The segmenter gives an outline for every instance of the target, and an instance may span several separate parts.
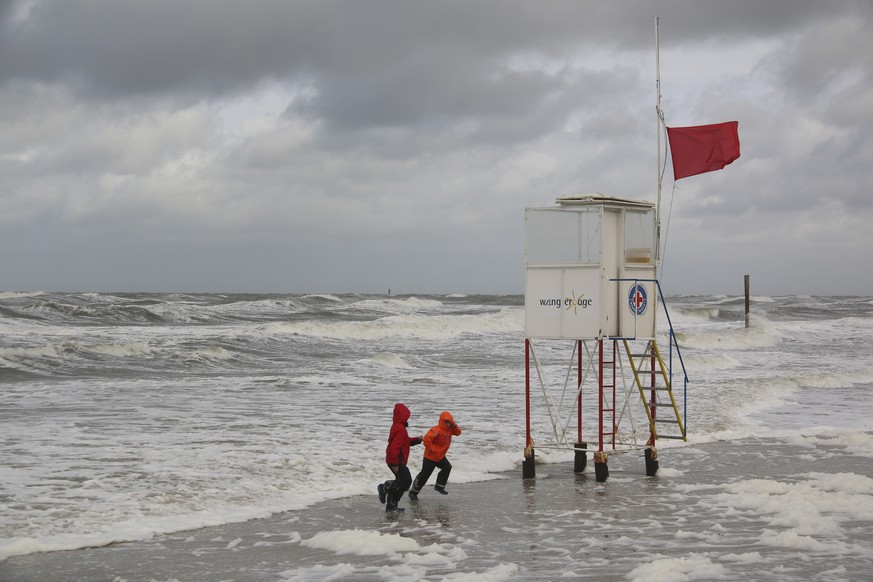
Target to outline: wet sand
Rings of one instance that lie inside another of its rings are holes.
[[[647,478],[641,453],[610,456],[608,482],[596,483],[591,460],[585,473],[574,475],[572,464],[537,465],[537,479],[522,480],[520,470],[501,474],[499,480],[450,485],[448,497],[425,488],[417,502],[402,499],[406,512],[387,515],[375,494],[324,502],[303,510],[274,515],[270,518],[161,536],[148,541],[117,544],[107,547],[11,557],[0,564],[2,582],[138,581],[171,581],[192,582],[288,580],[552,580],[563,577],[597,580],[866,580],[873,571],[873,523],[867,518],[840,518],[840,527],[812,535],[791,521],[791,503],[772,492],[775,509],[744,504],[743,494],[726,490],[724,485],[747,482],[764,496],[773,484],[803,484],[810,473],[849,474],[873,477],[873,460],[833,445],[798,446],[770,439],[724,442],[661,450],[659,475]],[[823,491],[816,507],[825,509],[828,492]]]

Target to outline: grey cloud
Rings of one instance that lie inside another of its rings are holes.
[[[824,261],[823,241],[846,257],[873,244],[867,229],[851,228],[870,216],[873,148],[870,53],[871,4],[865,0],[630,1],[460,2],[326,0],[293,2],[40,0],[0,3],[0,271],[8,288],[171,290],[382,291],[388,280],[396,290],[521,292],[522,214],[524,206],[551,205],[558,195],[593,192],[654,200],[656,168],[653,68],[654,16],[662,16],[662,51],[685,58],[686,71],[664,62],[667,114],[679,124],[739,119],[743,156],[725,170],[679,181],[672,218],[668,276],[689,290],[732,284],[727,271],[744,268],[767,248],[780,258],[772,288],[791,280],[801,286],[809,256]],[[760,56],[747,70],[731,65],[750,52]],[[267,86],[273,90],[266,106],[256,98]]]

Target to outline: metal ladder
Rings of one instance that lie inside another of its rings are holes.
[[[600,402],[600,411],[602,415],[599,420],[601,428],[601,435],[602,441],[599,445],[605,450],[607,443],[611,449],[615,449],[617,428],[616,415],[616,364],[619,353],[616,340],[603,339],[599,343],[599,357],[601,358],[600,367],[602,371]],[[611,344],[611,351],[606,347]]]
[[[642,353],[632,353],[628,340],[623,340],[624,345],[633,374],[635,384],[638,390],[649,421],[650,433],[649,445],[654,445],[657,439],[669,439],[687,441],[686,430],[672,388],[669,371],[662,358],[656,340],[648,341]]]

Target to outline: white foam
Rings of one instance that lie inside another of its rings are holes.
[[[758,303],[775,303],[776,301],[775,297],[765,296],[758,296],[750,295],[750,301]],[[807,297],[810,298],[812,297]]]
[[[328,301],[332,301],[338,303],[344,303],[343,299],[332,294],[310,294],[304,296],[304,299],[310,299],[314,298],[327,300]]]
[[[433,299],[425,299],[411,296],[402,298],[396,297],[382,297],[375,299],[370,298],[361,300],[350,306],[355,310],[369,310],[398,313],[431,312],[439,310],[443,308],[443,302]]]
[[[700,323],[707,323],[717,319],[720,314],[720,309],[717,307],[681,307],[677,309],[670,308],[670,317],[674,326],[682,326],[683,324]]]
[[[332,565],[323,565],[319,564],[306,568],[302,568],[292,571],[284,571],[279,574],[285,582],[304,582],[312,580],[323,580],[327,581],[342,580],[353,576],[359,571],[354,565],[347,563],[340,563]]]
[[[504,308],[498,312],[475,315],[428,315],[414,314],[390,316],[372,321],[325,322],[314,320],[266,324],[262,329],[268,334],[283,334],[300,335],[341,340],[370,341],[391,338],[450,339],[465,334],[488,334],[521,331],[523,327],[523,310]]]
[[[853,455],[873,458],[873,435],[865,430],[847,432],[829,427],[823,427],[815,434],[793,434],[788,436],[789,442],[803,446],[819,446],[838,447]]]
[[[515,578],[519,572],[519,567],[513,563],[502,563],[481,572],[452,573],[445,575],[440,579],[451,582],[501,582]]]
[[[311,538],[302,540],[300,544],[307,547],[325,549],[340,555],[345,554],[352,554],[364,556],[389,556],[404,552],[418,552],[423,548],[414,539],[395,534],[386,534],[376,531],[356,530],[325,531],[317,533]]]
[[[700,373],[705,373],[709,370],[728,370],[737,368],[742,366],[741,362],[735,357],[721,353],[711,354],[697,353],[693,353],[684,358],[687,369]]]
[[[658,475],[661,477],[682,477],[685,473],[678,469],[666,466],[659,466],[658,471]]]
[[[409,297],[404,299],[391,299],[389,302],[396,305],[401,305],[404,307],[412,307],[416,309],[439,309],[444,305],[441,301],[430,299],[423,299],[415,297]]]
[[[46,294],[42,291],[24,292],[10,292],[0,292],[0,300],[24,298],[38,297]]]
[[[680,580],[684,581],[699,580],[714,580],[732,578],[730,570],[719,564],[713,563],[711,559],[705,555],[691,554],[687,557],[673,558],[657,558],[648,563],[636,567],[627,574],[626,578],[635,582],[662,582],[670,580]]]
[[[9,367],[24,370],[37,370],[41,369],[38,360],[56,360],[62,358],[58,345],[44,345],[37,347],[20,347],[0,349],[0,362]]]
[[[99,344],[83,346],[83,350],[99,354],[117,357],[142,357],[151,355],[152,351],[149,345],[145,341],[125,344]]]
[[[732,553],[721,555],[720,559],[727,562],[733,562],[743,564],[758,564],[765,563],[767,560],[762,556],[760,552],[754,551],[756,552],[747,552],[739,554],[734,554]]]
[[[759,318],[755,317],[751,326],[746,329],[741,323],[729,324],[718,324],[711,327],[699,327],[680,330],[681,344],[683,348],[699,350],[730,351],[767,348],[777,345],[782,336],[777,327]]]
[[[849,530],[846,525],[854,522],[867,523],[873,519],[873,500],[869,493],[873,488],[873,479],[855,474],[831,474],[811,473],[804,476],[805,480],[794,482],[759,479],[745,480],[721,486],[724,493],[704,498],[702,503],[715,505],[719,513],[727,515],[736,514],[762,521],[766,526],[760,537],[760,544],[837,555],[852,554],[873,556],[873,552],[849,541]]]
[[[414,368],[399,355],[391,352],[382,352],[373,357],[368,359],[370,362],[390,368],[399,369],[410,369]]]
[[[429,545],[421,545],[416,540],[397,534],[355,529],[353,530],[327,531],[319,532],[311,538],[302,540],[301,545],[313,548],[325,549],[339,555],[348,554],[363,556],[381,556],[398,558],[410,566],[450,568],[468,557],[462,547],[449,544],[434,543]]]
[[[768,546],[800,550],[800,551],[839,556],[851,554],[856,552],[856,548],[851,544],[838,540],[821,540],[809,535],[801,535],[797,530],[775,530],[765,529],[760,536],[760,544]]]

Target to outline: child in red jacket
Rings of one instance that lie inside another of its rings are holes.
[[[386,463],[396,478],[379,484],[377,488],[380,502],[386,504],[386,512],[397,511],[404,511],[397,506],[403,494],[409,489],[412,482],[411,474],[407,466],[410,446],[422,443],[422,437],[409,437],[407,429],[410,411],[403,403],[397,403],[394,408],[393,415],[393,423],[390,430],[386,452]]]
[[[446,456],[451,444],[452,436],[457,436],[461,434],[461,429],[455,422],[450,412],[445,411],[440,414],[439,423],[430,429],[423,439],[425,450],[422,469],[413,482],[409,495],[410,500],[416,500],[420,491],[424,487],[435,468],[440,468],[434,489],[444,495],[449,493],[445,490],[452,467]]]

